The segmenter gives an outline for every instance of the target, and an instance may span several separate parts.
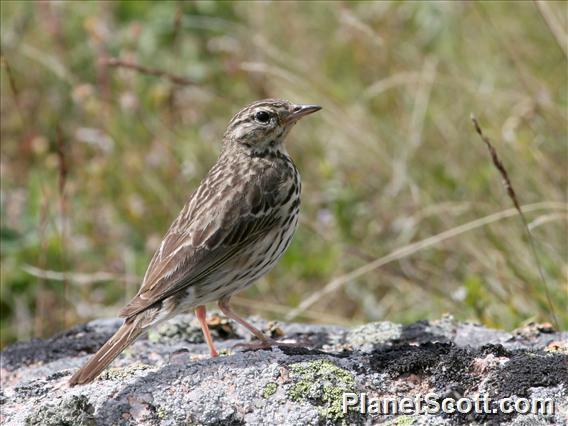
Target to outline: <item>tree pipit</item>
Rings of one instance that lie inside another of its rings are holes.
[[[229,304],[231,296],[245,288],[272,269],[289,245],[298,223],[301,186],[300,176],[283,143],[290,130],[300,118],[322,109],[316,105],[296,105],[284,100],[269,100],[257,101],[244,108],[232,118],[224,135],[222,151],[217,161],[191,196],[168,231],[150,263],[138,293],[119,313],[126,320],[119,329],[84,366],[71,377],[69,383],[73,385],[91,382],[132,342],[151,327],[179,313],[195,310],[212,357],[218,355],[205,318],[205,303],[216,301],[224,314],[245,327],[260,340],[260,346],[269,346],[277,343],[233,312]]]

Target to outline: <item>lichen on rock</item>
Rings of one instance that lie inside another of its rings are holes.
[[[320,415],[325,419],[337,420],[344,417],[342,406],[343,393],[354,393],[356,389],[353,373],[346,370],[326,359],[319,359],[319,360],[296,363],[289,366],[290,372],[290,376],[295,382],[288,391],[290,398],[295,401],[308,401],[318,407]]]
[[[376,424],[405,425],[412,424],[445,425],[479,423],[540,424],[562,424],[568,413],[568,356],[562,349],[568,335],[535,325],[516,333],[488,329],[478,324],[457,322],[453,318],[402,325],[385,322],[371,323],[352,329],[321,325],[281,324],[277,327],[289,337],[304,343],[304,347],[280,346],[269,350],[239,351],[231,348],[251,337],[222,318],[213,319],[218,328],[216,340],[223,357],[209,359],[207,346],[196,337],[199,331],[192,315],[184,315],[164,324],[152,338],[142,337],[116,359],[110,368],[91,384],[70,388],[65,384],[70,376],[121,323],[115,320],[101,320],[74,328],[49,339],[19,343],[2,351],[2,425],[101,425],[272,424],[295,425]],[[361,414],[358,407],[343,408],[343,394],[361,392],[379,398],[409,397],[434,392],[442,397],[472,397],[484,392],[498,398],[551,398],[557,410],[549,415],[502,413],[490,414]],[[259,328],[270,328],[262,320],[252,319]]]
[[[278,388],[278,384],[273,382],[268,382],[264,387],[263,394],[262,394],[265,399],[267,399],[275,393],[277,393],[276,392]]]
[[[71,395],[71,396],[57,400],[52,401],[51,403],[43,404],[35,408],[31,412],[25,419],[25,425],[52,426],[70,425],[85,426],[95,426],[96,420],[94,415],[95,409],[93,405],[89,402],[89,398],[84,395]]]

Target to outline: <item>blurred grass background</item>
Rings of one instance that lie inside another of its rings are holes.
[[[188,196],[216,159],[224,129],[233,113],[256,98],[275,97],[320,104],[325,110],[296,126],[287,144],[302,174],[304,185],[301,225],[289,251],[274,271],[235,299],[239,311],[271,318],[346,324],[375,320],[410,321],[440,317],[444,313],[509,330],[530,321],[552,321],[551,307],[528,244],[527,235],[469,118],[473,111],[506,165],[527,216],[560,327],[568,328],[567,139],[567,41],[568,15],[566,3],[500,2],[121,2],[2,2],[1,31],[1,250],[1,345],[35,336],[45,336],[91,318],[111,316],[135,293],[151,255]],[[147,68],[135,71],[113,63],[111,58]],[[356,276],[344,275],[380,259]],[[291,311],[307,298],[311,306]]]

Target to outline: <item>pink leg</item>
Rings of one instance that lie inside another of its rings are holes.
[[[265,347],[269,347],[273,345],[278,345],[279,343],[265,335],[264,333],[242,318],[233,312],[229,305],[230,298],[228,297],[219,300],[218,305],[221,310],[228,318],[232,319],[242,325],[258,338],[261,342],[261,344],[243,345],[238,345],[241,346],[248,347],[248,346],[256,348]]]
[[[218,353],[214,345],[213,339],[212,337],[206,321],[206,307],[202,305],[195,308],[195,313],[200,323],[205,339],[210,351],[211,357],[217,357]]]

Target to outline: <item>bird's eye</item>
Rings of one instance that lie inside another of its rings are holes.
[[[264,111],[259,111],[255,114],[255,118],[258,122],[263,123],[268,123],[270,120],[270,115],[268,112]]]

